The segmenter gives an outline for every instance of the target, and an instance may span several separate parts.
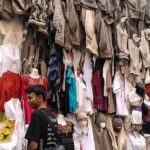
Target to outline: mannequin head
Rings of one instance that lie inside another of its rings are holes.
[[[133,124],[132,127],[133,131],[139,133],[140,133],[140,132],[142,129],[142,124]]]
[[[39,77],[39,74],[37,69],[35,68],[31,68],[30,75],[31,77],[35,78]]]
[[[87,114],[83,112],[79,112],[77,115],[77,122],[79,127],[82,128],[86,127],[88,123],[88,118]]]
[[[97,117],[96,118],[96,122],[95,120],[96,125],[100,128],[105,128],[106,126],[106,118],[104,114],[103,113],[99,113]]]
[[[63,114],[58,114],[57,116],[57,120],[58,124],[64,125],[68,124],[67,123]]]
[[[119,133],[121,131],[123,124],[122,119],[117,117],[114,117],[112,121],[112,125],[115,132]]]

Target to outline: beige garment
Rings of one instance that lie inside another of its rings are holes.
[[[111,22],[110,25],[107,21],[107,18],[102,17],[100,18],[96,18],[99,19],[101,24],[100,27],[100,31],[99,35],[100,34],[99,36],[100,38],[98,42],[100,43],[98,43],[99,45],[99,53],[101,58],[110,58],[114,55],[112,43],[112,35]]]
[[[11,20],[13,16],[12,8],[11,1],[9,0],[0,0],[0,16],[1,16],[9,20],[10,19]]]
[[[85,28],[86,36],[86,48],[93,54],[97,56],[98,56],[98,47],[96,39],[95,28],[95,12],[94,10],[90,10],[83,7],[82,8],[82,22]]]
[[[131,70],[128,72],[136,75],[140,75],[141,74],[142,64],[142,60],[141,60],[139,48],[138,44],[139,40],[137,43],[134,39],[129,39],[128,42],[129,53],[131,54],[129,54],[130,58],[130,68],[129,70]]]
[[[118,148],[116,140],[115,135],[112,124],[112,117],[114,116],[106,115],[107,121],[106,119],[107,123],[107,127],[109,130],[108,129],[109,133],[109,134],[111,138],[112,142],[113,150],[118,150]]]
[[[62,0],[54,0],[54,4],[55,8],[53,18],[53,24],[56,30],[55,39],[55,43],[63,47],[64,45],[64,37],[65,25],[65,21],[62,8],[61,1]]]
[[[7,21],[9,20],[1,20],[0,23],[0,32],[5,36],[3,42],[3,44],[6,44],[11,43],[15,45],[20,49],[22,48],[23,34],[23,26],[21,20],[20,21],[19,17],[17,17],[13,18],[14,19]]]
[[[117,140],[118,150],[127,150],[127,141],[126,139],[127,137],[126,133],[123,126],[122,128],[118,135]]]
[[[95,149],[98,150],[112,150],[112,142],[109,134],[109,130],[108,132],[109,128],[108,130],[106,126],[105,128],[101,130],[95,123],[93,126],[93,130],[95,145]]]
[[[77,49],[73,48],[72,50],[73,54],[73,65],[75,69],[79,68],[79,65],[81,57],[81,52]]]
[[[113,0],[98,0],[98,1],[100,5],[101,10],[103,10],[108,13],[112,15],[112,14],[114,10],[115,9],[113,4],[114,4]],[[116,2],[117,2],[117,1],[116,0]]]
[[[47,75],[47,67],[45,62],[44,61],[43,59],[40,64],[41,64],[41,75],[45,77],[46,79]]]
[[[146,150],[150,150],[150,137],[145,137],[146,141]]]
[[[150,69],[147,69],[145,79],[145,84],[146,84],[150,83]]]
[[[150,25],[150,10],[149,12],[150,8],[150,1],[148,0],[147,0],[147,4],[146,13],[145,20],[148,25]]]
[[[12,7],[13,13],[17,15],[20,14],[24,14],[26,11],[27,10],[31,7],[31,0],[12,0]]]
[[[117,40],[119,51],[119,58],[124,58],[128,59],[129,51],[127,47],[128,39],[128,35],[125,23],[127,19],[127,17],[122,17],[120,21],[116,27],[117,36]]]
[[[67,22],[69,22],[70,33],[71,37],[71,41],[73,45],[81,46],[80,45],[80,37],[79,33],[80,35],[79,30],[79,18],[77,12],[75,10],[74,4],[74,0],[66,0],[66,10],[67,8],[66,12],[66,16]]]
[[[144,29],[146,30],[141,31],[141,39],[140,46],[139,46],[142,57],[143,63],[145,68],[150,67],[150,29],[148,28]]]
[[[145,0],[127,0],[128,7],[129,9],[129,13],[131,18],[144,19],[146,4],[147,6],[147,1]]]
[[[115,106],[113,96],[112,90],[113,92],[112,86],[112,82],[111,67],[111,60],[109,60],[107,59],[104,64],[103,69],[104,86],[104,96],[107,97],[108,97],[108,113],[114,113],[115,111]]]
[[[107,80],[108,74],[109,69],[110,69],[111,62],[112,61],[107,59],[104,64],[103,68],[103,72],[104,84],[104,96],[107,97],[108,97],[108,88],[112,87],[111,86],[111,81],[109,80],[110,81]]]

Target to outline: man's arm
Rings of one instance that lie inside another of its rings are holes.
[[[34,141],[31,141],[28,146],[27,149],[28,150],[37,150],[38,146],[38,142]]]

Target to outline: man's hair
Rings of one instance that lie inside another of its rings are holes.
[[[32,93],[32,92],[39,96],[40,95],[42,95],[43,99],[44,102],[46,98],[46,91],[44,87],[42,85],[38,84],[39,85],[32,85],[26,88],[25,92],[28,94]]]

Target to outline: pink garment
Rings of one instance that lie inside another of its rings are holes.
[[[22,97],[23,101],[21,102],[23,102],[23,106],[25,114],[25,123],[27,124],[31,123],[30,122],[31,115],[34,111],[35,110],[31,108],[28,103],[27,98],[25,91],[25,90],[28,86],[33,85],[40,84],[44,86],[47,91],[47,81],[45,77],[41,76],[40,76],[37,78],[32,78],[29,74],[25,74],[22,78]]]

